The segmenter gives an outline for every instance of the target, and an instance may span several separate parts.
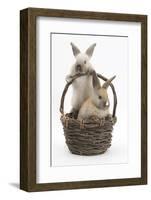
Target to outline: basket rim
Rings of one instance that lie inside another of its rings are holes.
[[[97,121],[92,119],[84,120],[80,120],[73,118],[69,117],[67,112],[66,114],[62,114],[60,119],[61,119],[62,122],[68,127],[69,122],[72,123],[70,122],[77,124],[81,127],[85,126],[86,124],[86,126],[91,124],[101,126],[107,121],[109,121],[113,124],[111,125],[115,125],[116,121],[117,123],[117,118],[115,115],[114,117],[111,115],[109,115],[105,117],[100,119],[99,120],[99,117]]]

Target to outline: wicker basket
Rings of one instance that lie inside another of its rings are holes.
[[[113,85],[114,84],[110,83],[111,90],[112,88],[114,102],[113,109],[113,113],[105,118],[99,119],[93,117],[86,121],[80,121],[76,119],[69,117],[69,114],[65,114],[64,111],[64,102],[65,96],[69,86],[71,85],[74,80],[81,76],[88,75],[83,73],[84,74],[78,74],[72,77],[71,81],[67,83],[64,89],[61,99],[60,109],[61,115],[61,121],[63,126],[66,143],[71,153],[81,155],[88,155],[86,156],[101,154],[105,152],[111,145],[113,126],[116,121],[115,112],[116,114],[117,98],[116,93]],[[98,73],[97,75],[98,77],[105,81],[108,79]]]

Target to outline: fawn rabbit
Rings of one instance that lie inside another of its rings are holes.
[[[108,114],[109,116],[109,108],[110,104],[107,92],[108,87],[111,82],[115,77],[114,75],[111,79],[108,79],[101,87],[100,82],[95,71],[94,70],[92,77],[92,88],[90,97],[83,103],[79,111],[78,118],[80,120],[85,120],[91,117],[95,117],[102,118],[107,116]]]
[[[67,82],[69,82],[74,75],[80,73],[86,73],[91,74],[93,70],[93,68],[90,62],[90,57],[91,59],[96,44],[92,44],[86,51],[85,53],[81,53],[77,46],[71,42],[72,50],[76,60],[75,59],[75,63],[72,66],[70,74],[66,77]],[[77,118],[78,114],[78,112],[83,102],[88,98],[90,89],[90,85],[91,80],[89,75],[87,76],[83,76],[76,79],[72,84],[73,88],[72,103],[72,109],[70,115],[71,116],[75,118]]]

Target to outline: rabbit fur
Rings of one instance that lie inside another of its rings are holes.
[[[96,45],[95,43],[90,46],[86,51],[85,53],[81,53],[81,52],[77,46],[71,42],[71,43],[73,54],[75,57],[75,63],[72,65],[70,74],[66,77],[66,81],[69,82],[73,76],[79,73],[88,73],[88,74],[92,73],[93,69],[91,62],[90,64],[90,59],[92,56],[94,49]],[[89,93],[91,86],[91,76],[89,75],[87,76],[83,76],[78,78],[72,83],[73,89],[72,99],[71,102],[72,108],[71,113],[76,111],[76,115],[78,115],[77,114],[83,102],[89,97]],[[73,117],[77,118],[77,116]]]
[[[90,118],[91,117],[103,118],[110,114],[109,109],[110,104],[107,92],[108,87],[111,82],[115,77],[115,76],[110,79],[108,79],[101,87],[100,82],[95,71],[94,70],[92,77],[92,85],[91,94],[89,98],[83,103],[79,111],[78,116],[78,120],[86,120]]]

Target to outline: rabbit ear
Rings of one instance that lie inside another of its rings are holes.
[[[76,57],[80,52],[80,51],[77,46],[73,43],[71,41],[70,45],[71,44],[74,56]]]
[[[93,52],[96,45],[96,43],[92,44],[86,51],[86,53],[89,57],[90,59],[92,56]]]
[[[102,88],[103,88],[107,89],[110,84],[113,80],[113,78],[114,80],[116,76],[113,76],[113,77],[109,79],[103,84]]]
[[[92,80],[93,88],[100,89],[101,85],[98,77],[97,76],[96,72],[94,70],[92,73]]]

